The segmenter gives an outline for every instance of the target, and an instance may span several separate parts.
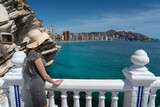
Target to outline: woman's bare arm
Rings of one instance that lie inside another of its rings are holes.
[[[32,75],[29,71],[29,67],[28,62],[27,62],[24,69],[24,74],[31,78],[32,76]]]
[[[39,58],[34,61],[34,62],[36,66],[44,80],[45,80],[55,85],[57,85],[61,84],[63,80],[59,80],[55,81],[51,79],[51,77],[47,74],[45,69],[41,58]]]

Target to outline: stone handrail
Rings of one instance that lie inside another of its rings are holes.
[[[138,50],[132,55],[131,60],[131,61],[135,64],[131,66],[123,69],[122,71],[126,79],[122,80],[118,79],[114,80],[109,80],[100,79],[102,80],[86,79],[64,79],[63,83],[58,86],[53,85],[47,82],[46,83],[45,87],[48,92],[49,90],[49,107],[57,107],[57,105],[55,105],[54,96],[54,91],[60,91],[61,93],[61,107],[68,107],[67,100],[67,91],[72,91],[74,94],[73,99],[74,97],[74,107],[80,107],[80,97],[79,92],[85,92],[86,94],[86,107],[92,107],[92,92],[99,92],[99,107],[105,107],[105,94],[106,92],[110,92],[112,93],[111,100],[112,98],[111,107],[118,107],[118,93],[120,92],[124,92],[124,98],[123,107],[155,107],[156,90],[160,89],[160,77],[155,77],[154,74],[149,71],[148,70],[144,65],[148,64],[149,63],[149,59],[146,52],[142,50]],[[29,81],[27,77],[23,75],[23,70],[25,62],[25,57],[26,55],[22,52],[16,52],[13,56],[11,62],[12,60],[13,65],[15,65],[11,72],[6,73],[4,77],[0,78],[0,89],[3,89],[4,102],[6,102],[1,106],[6,107],[30,107],[31,105],[31,98],[29,90]]]
[[[160,77],[156,77],[156,81],[155,81],[151,84],[151,88],[158,89],[160,89]]]
[[[91,80],[79,79],[64,79],[63,83],[61,85],[57,86],[55,86],[47,82],[46,81],[46,86],[44,87],[48,90],[49,88],[49,90],[64,91],[91,91],[118,91],[124,92],[125,91],[130,91],[131,89],[131,85],[123,80],[97,80],[89,79]],[[56,79],[55,79],[53,80],[58,80]]]

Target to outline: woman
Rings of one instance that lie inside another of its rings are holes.
[[[63,80],[61,80],[53,81],[50,76],[46,73],[45,68],[45,64],[46,64],[45,60],[41,57],[40,53],[39,53],[41,49],[41,45],[45,40],[49,39],[49,35],[46,33],[41,33],[39,30],[35,29],[33,30],[31,30],[28,34],[30,40],[29,44],[27,44],[28,51],[27,52],[27,58],[28,60],[25,66],[24,73],[25,74],[31,78],[30,85],[30,91],[32,98],[32,106],[35,107],[47,107],[47,98],[45,92],[45,81],[47,81],[54,85],[58,85],[62,83]],[[29,67],[32,71],[32,73],[30,72],[29,71]]]

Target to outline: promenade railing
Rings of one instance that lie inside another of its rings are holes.
[[[127,77],[123,80],[119,79],[110,80],[112,79],[102,79],[98,80],[92,79],[64,79],[63,83],[58,86],[53,85],[47,82],[46,83],[45,87],[47,92],[49,92],[48,97],[49,95],[49,107],[58,107],[55,103],[55,98],[54,92],[56,91],[60,91],[61,93],[61,107],[68,107],[67,92],[72,92],[74,93],[73,98],[74,99],[73,106],[76,107],[80,107],[80,92],[85,92],[86,94],[86,107],[92,107],[93,100],[92,99],[92,93],[95,92],[99,92],[99,102],[98,106],[101,107],[105,107],[107,106],[105,102],[105,94],[106,92],[110,92],[112,93],[111,100],[111,107],[118,107],[118,93],[120,92],[124,92],[124,98],[123,107],[155,107],[155,103],[156,95],[157,90],[160,89],[160,77],[155,77],[154,74],[149,71],[148,70],[144,65],[148,64],[149,63],[149,59],[146,52],[142,50],[137,50],[131,57],[131,61],[135,64],[131,66],[123,69],[122,71],[125,77]],[[15,52],[11,60],[14,66],[11,72],[6,73],[4,77],[0,78],[0,87],[3,91],[3,102],[0,106],[5,107],[31,107],[32,105],[31,96],[29,90],[29,83],[30,79],[26,76],[23,73],[24,65],[26,61],[26,54],[21,51],[19,52]]]

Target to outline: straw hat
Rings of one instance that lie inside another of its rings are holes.
[[[35,48],[42,44],[46,39],[49,39],[49,35],[48,34],[44,32],[45,33],[41,33],[38,29],[33,29],[35,30],[31,30],[28,34],[28,36],[30,40],[28,44],[27,43],[27,48]]]

